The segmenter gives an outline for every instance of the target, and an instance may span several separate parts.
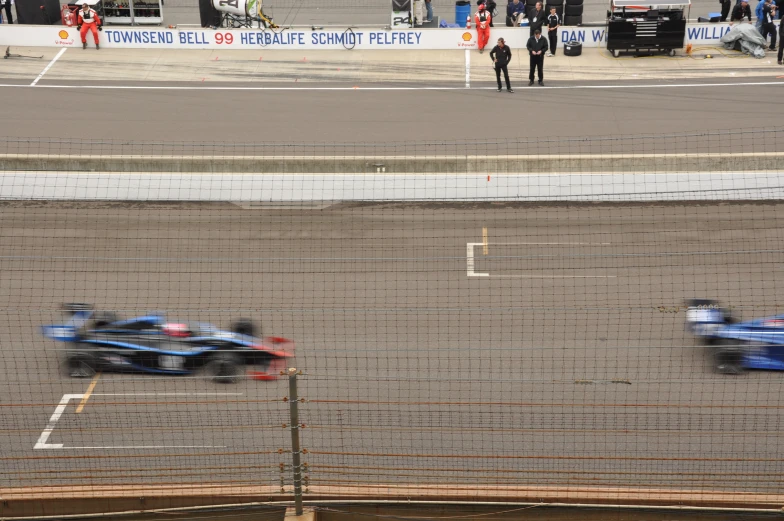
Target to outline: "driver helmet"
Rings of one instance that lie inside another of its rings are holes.
[[[168,323],[163,326],[163,331],[167,336],[176,337],[189,337],[190,333],[187,324],[175,323]]]

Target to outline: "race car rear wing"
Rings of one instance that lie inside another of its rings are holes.
[[[75,341],[78,337],[78,331],[84,326],[94,313],[93,307],[88,304],[72,304],[63,304],[63,310],[71,317],[66,323],[57,325],[48,325],[42,326],[42,334],[47,337],[57,341],[68,342]]]
[[[688,302],[688,307],[686,315],[687,329],[696,336],[710,336],[719,328],[728,322],[728,315],[718,302],[711,300],[699,299],[695,299]]]

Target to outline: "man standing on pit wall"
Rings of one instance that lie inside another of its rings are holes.
[[[3,23],[13,24],[12,6],[14,5],[14,0],[0,0],[0,18],[2,18],[2,11],[5,10],[5,18],[3,21]]]
[[[530,34],[532,37],[537,29],[541,30],[546,20],[546,15],[543,10],[541,2],[536,2],[535,8],[531,10],[528,14],[528,18],[530,27]]]
[[[754,12],[756,19],[755,27],[762,33],[762,28],[764,16],[763,11],[765,5],[769,3],[772,0],[759,0]]]
[[[431,0],[425,0],[426,14],[426,18],[427,18],[426,22],[429,23],[433,21],[433,10]]]
[[[555,55],[557,47],[558,33],[558,29],[560,26],[561,21],[555,6],[550,8],[550,13],[547,18],[549,45],[549,52],[547,56],[551,57]]]
[[[783,53],[784,55],[784,45],[781,43],[784,43],[784,19],[779,25],[779,46],[777,58],[778,60],[778,65],[783,65],[784,63],[782,61],[784,58]]]
[[[740,4],[736,5],[732,12],[731,19],[731,24],[736,21],[742,22],[743,18],[747,17],[750,24],[752,18],[752,14],[747,0],[742,0]]]
[[[534,79],[535,71],[538,67],[538,84],[543,87],[543,69],[544,55],[548,48],[548,43],[546,38],[542,37],[541,33],[541,29],[536,29],[533,36],[530,37],[527,43],[527,48],[529,52],[530,59],[529,86],[533,85]]]
[[[721,17],[720,22],[726,22],[728,16],[729,16],[732,4],[731,0],[718,0],[721,5]]]
[[[83,49],[87,48],[86,38],[88,30],[93,33],[96,49],[99,49],[99,39],[98,30],[102,31],[102,25],[100,20],[96,11],[89,7],[89,4],[85,3],[83,5],[83,9],[78,11],[78,17],[77,28],[80,32],[81,39],[83,44]]]
[[[497,81],[498,92],[501,92],[502,88],[501,79],[501,72],[503,72],[504,77],[507,90],[510,94],[514,92],[510,83],[508,71],[508,65],[511,60],[512,55],[511,50],[505,43],[504,38],[499,38],[496,46],[491,50],[490,55],[492,62],[493,60]]]
[[[486,9],[484,3],[480,4],[479,5],[477,13],[475,15],[475,20],[478,36],[478,48],[480,53],[482,53],[489,40],[490,34],[490,24],[492,21],[492,16]]]
[[[771,0],[766,0],[763,10],[763,18],[761,28],[762,37],[767,41],[768,36],[772,37],[769,49],[771,51],[775,50],[776,44],[776,27],[774,23],[776,16],[776,7]]]

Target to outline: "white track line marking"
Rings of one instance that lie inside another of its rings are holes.
[[[471,59],[470,50],[466,48],[465,53],[465,88],[470,88],[470,67]]]
[[[58,422],[71,400],[83,399],[88,395],[84,394],[64,394],[54,412],[50,418],[48,423],[35,445],[33,450],[48,449],[73,450],[92,449],[163,449],[186,448],[190,449],[197,448],[227,448],[227,446],[199,445],[155,445],[133,446],[85,446],[65,447],[62,443],[52,444],[48,443],[48,440]],[[92,393],[92,396],[238,396],[244,393]]]
[[[194,392],[196,393],[184,392],[132,392],[128,393],[93,393],[93,396],[242,396],[244,393],[223,393],[219,392],[211,393],[202,393]]]
[[[448,87],[444,86],[422,87],[342,87],[232,87],[176,86],[155,86],[151,85],[139,86],[93,85],[35,85],[36,88],[70,89],[117,90],[169,90],[174,91],[193,90],[216,91],[360,91],[442,91],[465,90],[465,87]],[[678,84],[583,85],[548,86],[531,89],[538,91],[544,90],[615,89],[646,89],[722,87],[755,86],[765,86],[784,85],[784,81],[769,81],[766,82],[710,83]],[[0,84],[0,88],[4,87],[13,88],[28,88],[34,85]],[[471,90],[496,90],[496,87],[476,87]]]
[[[55,63],[67,50],[67,48],[63,48],[49,63],[43,70],[35,79],[29,86],[31,87],[36,85],[42,78],[45,74]]]
[[[56,408],[49,421],[34,447],[34,449],[62,449],[64,444],[51,444],[47,443],[48,439],[55,427],[57,422],[60,418],[65,410],[70,400],[83,398],[84,394],[65,394]]]
[[[485,237],[483,242],[479,243],[467,243],[466,260],[467,258],[467,277],[514,278],[547,279],[577,279],[600,278],[618,278],[614,275],[529,275],[517,274],[503,275],[475,272],[475,263],[474,248],[477,246],[489,247]],[[501,245],[599,245],[604,246],[612,243],[583,243],[561,242],[548,242],[544,243],[528,242],[523,242],[519,243],[493,243]]]
[[[487,273],[477,273],[474,271],[475,267],[474,250],[475,246],[483,245],[483,243],[467,243],[467,277],[487,277],[490,275]]]
[[[538,279],[566,279],[599,278],[617,278],[617,276],[611,275],[540,275],[524,275],[512,274],[508,275],[490,274],[489,277],[494,278],[515,278]]]
[[[186,448],[190,449],[197,448],[227,448],[227,446],[197,445],[148,445],[144,446],[88,446],[62,447],[56,447],[65,450],[86,450],[93,449],[91,450],[106,449],[144,449],[146,450],[151,449],[163,449]]]

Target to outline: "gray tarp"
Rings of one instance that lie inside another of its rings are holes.
[[[721,41],[726,49],[736,49],[736,42],[740,44],[740,49],[743,53],[751,55],[756,58],[763,58],[765,55],[765,50],[767,43],[760,33],[753,24],[735,23],[726,34],[721,37]]]

